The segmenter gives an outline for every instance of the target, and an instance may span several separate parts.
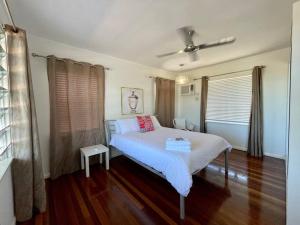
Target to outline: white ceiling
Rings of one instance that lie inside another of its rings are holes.
[[[188,69],[217,63],[241,57],[288,46],[290,42],[292,0],[55,0],[8,0],[16,24],[31,33],[46,38],[117,57],[156,67],[174,71]],[[184,44],[176,33],[176,29],[191,24],[199,34],[195,39],[195,44],[211,41],[227,36],[234,36],[238,39],[234,44],[201,51],[197,62],[190,63],[188,57],[183,55],[157,59],[155,55],[184,48]],[[183,68],[178,65],[184,63]]]

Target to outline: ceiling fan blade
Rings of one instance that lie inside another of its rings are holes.
[[[197,61],[198,59],[198,55],[196,51],[192,51],[194,52],[189,52],[188,54],[190,58],[191,61]]]
[[[180,54],[184,52],[184,50],[178,50],[180,51],[176,51],[168,53],[157,55],[158,58],[169,56],[177,54]]]
[[[184,42],[186,46],[192,45],[192,46],[194,45],[193,40],[193,36],[195,33],[194,29],[192,27],[188,26],[184,27],[177,29],[177,31],[180,36]]]
[[[198,50],[214,47],[230,44],[234,43],[236,40],[236,38],[234,37],[227,37],[215,42],[210,42],[212,43],[198,45],[197,48]]]

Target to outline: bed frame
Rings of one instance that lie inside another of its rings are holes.
[[[107,145],[110,149],[111,147],[109,144],[111,139],[111,135],[116,133],[116,131],[115,124],[116,120],[106,120],[105,123],[105,129]],[[166,179],[166,178],[162,173],[147,165],[122,152],[122,151],[114,147],[115,149],[119,151],[126,157],[143,167],[161,177],[164,179]],[[182,219],[182,221],[185,217],[185,196],[179,194],[180,196],[180,219]],[[229,175],[228,174],[228,159],[229,149],[225,149],[224,151],[225,157],[225,166],[224,164],[225,170],[225,176]],[[203,169],[199,169],[192,174],[193,175],[197,174],[198,172],[202,170]]]

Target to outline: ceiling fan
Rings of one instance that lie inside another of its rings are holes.
[[[182,37],[181,38],[184,42],[186,47],[182,50],[167,53],[163,54],[157,55],[159,58],[178,54],[187,53],[192,61],[197,61],[198,57],[197,51],[208,48],[220,46],[233,43],[237,39],[234,37],[226,37],[214,42],[206,43],[198,45],[195,45],[193,41],[193,37],[196,32],[195,31],[192,27],[188,26],[177,29],[178,34]]]

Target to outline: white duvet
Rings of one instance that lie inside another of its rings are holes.
[[[223,151],[227,149],[231,150],[232,146],[224,139],[214,135],[161,127],[153,131],[144,133],[136,132],[130,132],[123,134],[113,134],[110,144],[126,154],[162,173],[175,189],[183,196],[187,196],[192,185],[192,173],[205,167]],[[180,137],[187,138],[192,144],[192,151],[190,152],[169,151],[165,150],[165,139],[172,137]]]

